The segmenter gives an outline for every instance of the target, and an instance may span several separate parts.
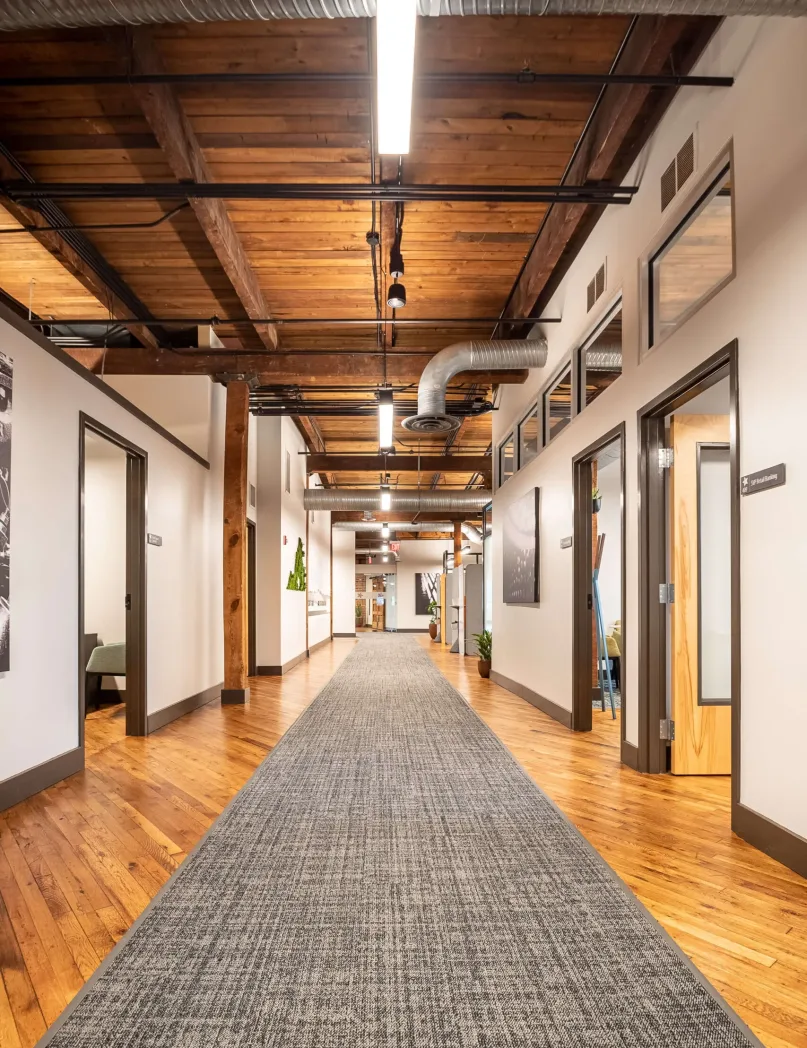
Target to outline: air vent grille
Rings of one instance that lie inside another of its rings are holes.
[[[604,262],[599,268],[587,287],[587,312],[590,312],[597,300],[601,297],[604,292],[606,283],[606,268]]]
[[[249,506],[255,509],[256,505],[256,486],[250,482],[249,487]]]
[[[685,143],[678,152],[675,158],[663,174],[660,181],[661,199],[661,210],[664,211],[693,173],[695,169],[695,144],[694,134],[689,136]]]

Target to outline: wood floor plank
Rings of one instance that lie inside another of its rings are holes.
[[[250,704],[243,708],[209,704],[145,738],[124,738],[122,708],[104,709],[87,717],[87,770],[0,815],[0,1045],[4,1048],[31,1048],[80,984],[107,953],[330,677],[356,642],[338,638],[283,677],[252,679]],[[439,667],[544,791],[555,801],[769,1048],[807,1048],[807,882],[735,837],[730,830],[730,784],[728,779],[639,775],[619,763],[619,724],[595,709],[593,732],[575,735],[522,700],[477,675],[475,660],[453,656],[424,637],[419,639]]]

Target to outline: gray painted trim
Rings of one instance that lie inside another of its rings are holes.
[[[70,370],[93,386],[126,411],[206,469],[210,470],[210,462],[189,447],[114,389],[47,339],[2,303],[0,303],[0,318]]]
[[[639,752],[638,747],[630,743],[626,740],[622,738],[621,742],[620,755],[621,763],[626,765],[635,771],[639,771]]]
[[[762,1048],[766,1048],[734,1011],[626,884],[558,806],[535,782],[502,741],[488,726],[481,717],[458,691],[454,689],[461,701],[473,714],[523,776],[548,802],[582,840],[584,844],[646,920],[652,924],[728,1017],[753,1045]],[[297,717],[244,784],[191,850],[177,872],[163,885],[59,1016],[34,1048],[46,1048],[56,1033],[79,1005],[94,984],[115,961],[139,925],[147,919],[160,897],[176,877],[181,875],[188,862],[201,848],[221,817],[226,813],[241,791],[251,783],[267,760],[271,759],[274,750],[303,714],[309,710],[321,695],[320,691],[305,712]]]
[[[490,679],[495,683],[530,703],[542,712],[566,727],[571,728],[572,722],[572,711],[564,708],[549,700],[525,686],[506,677],[502,674],[495,670],[491,670]]]
[[[313,652],[319,649],[325,645],[332,643],[333,637],[334,636],[330,635],[329,636],[316,643],[308,648],[307,654],[310,656]]]
[[[302,661],[308,657],[308,651],[306,650],[281,665],[257,665],[257,676],[283,676]]]
[[[336,632],[331,635],[335,638],[356,638],[357,636],[356,632],[348,633],[344,633]]]
[[[224,684],[218,684],[154,712],[148,715],[147,722],[147,730],[149,734],[161,728],[182,716],[211,702],[220,697]]]
[[[82,745],[0,782],[0,811],[7,809],[33,795],[44,790],[71,775],[84,770],[84,750]]]
[[[807,840],[740,803],[734,806],[732,814],[732,830],[750,845],[757,848],[803,877],[807,878]]]
[[[429,632],[428,626],[421,628],[412,628],[396,629],[394,632],[401,634],[428,634]]]
[[[221,701],[222,705],[244,705],[248,703],[250,698],[250,687],[238,688],[230,689],[222,688],[221,693]]]

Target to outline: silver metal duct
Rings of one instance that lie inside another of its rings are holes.
[[[0,30],[33,28],[227,21],[266,21],[279,19],[371,17],[376,14],[376,0],[114,0],[0,0]],[[418,0],[418,12],[424,16],[467,15],[577,15],[630,14],[722,16],[735,15],[803,15],[807,13],[807,0]]]
[[[427,522],[407,523],[393,522],[389,524],[391,532],[401,532],[418,533],[422,532],[443,533],[453,533],[454,525],[450,523],[440,522]],[[332,526],[334,530],[362,533],[372,533],[379,532],[383,526],[384,521],[342,521],[334,522]],[[471,542],[482,544],[482,534],[476,527],[471,524],[464,522],[461,526],[463,533]]]
[[[465,371],[511,370],[544,367],[547,357],[547,344],[544,338],[522,340],[506,340],[468,341],[454,344],[438,352],[427,364],[422,373],[418,389],[418,413],[403,420],[402,425],[408,430],[419,433],[449,433],[459,427],[461,420],[446,413],[446,389],[449,382],[455,375]]]
[[[448,492],[436,490],[420,491],[415,490],[397,491],[393,489],[391,493],[391,511],[444,513],[449,516],[459,516],[470,513],[478,514],[493,499],[490,490],[465,490]],[[381,513],[380,504],[380,494],[379,490],[334,489],[315,488],[304,490],[304,508],[308,511],[326,511],[343,512],[371,510]]]

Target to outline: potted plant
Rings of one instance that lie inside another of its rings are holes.
[[[438,625],[440,614],[440,607],[435,600],[430,600],[427,610],[427,613],[431,615],[431,620],[429,626],[429,634],[432,640],[436,640],[438,629]]]
[[[473,635],[477,645],[478,663],[478,668],[480,676],[486,679],[490,677],[491,667],[492,639],[492,635],[489,630],[485,630],[480,633]]]
[[[595,486],[592,492],[592,512],[595,514],[600,512],[602,500],[599,488]]]

